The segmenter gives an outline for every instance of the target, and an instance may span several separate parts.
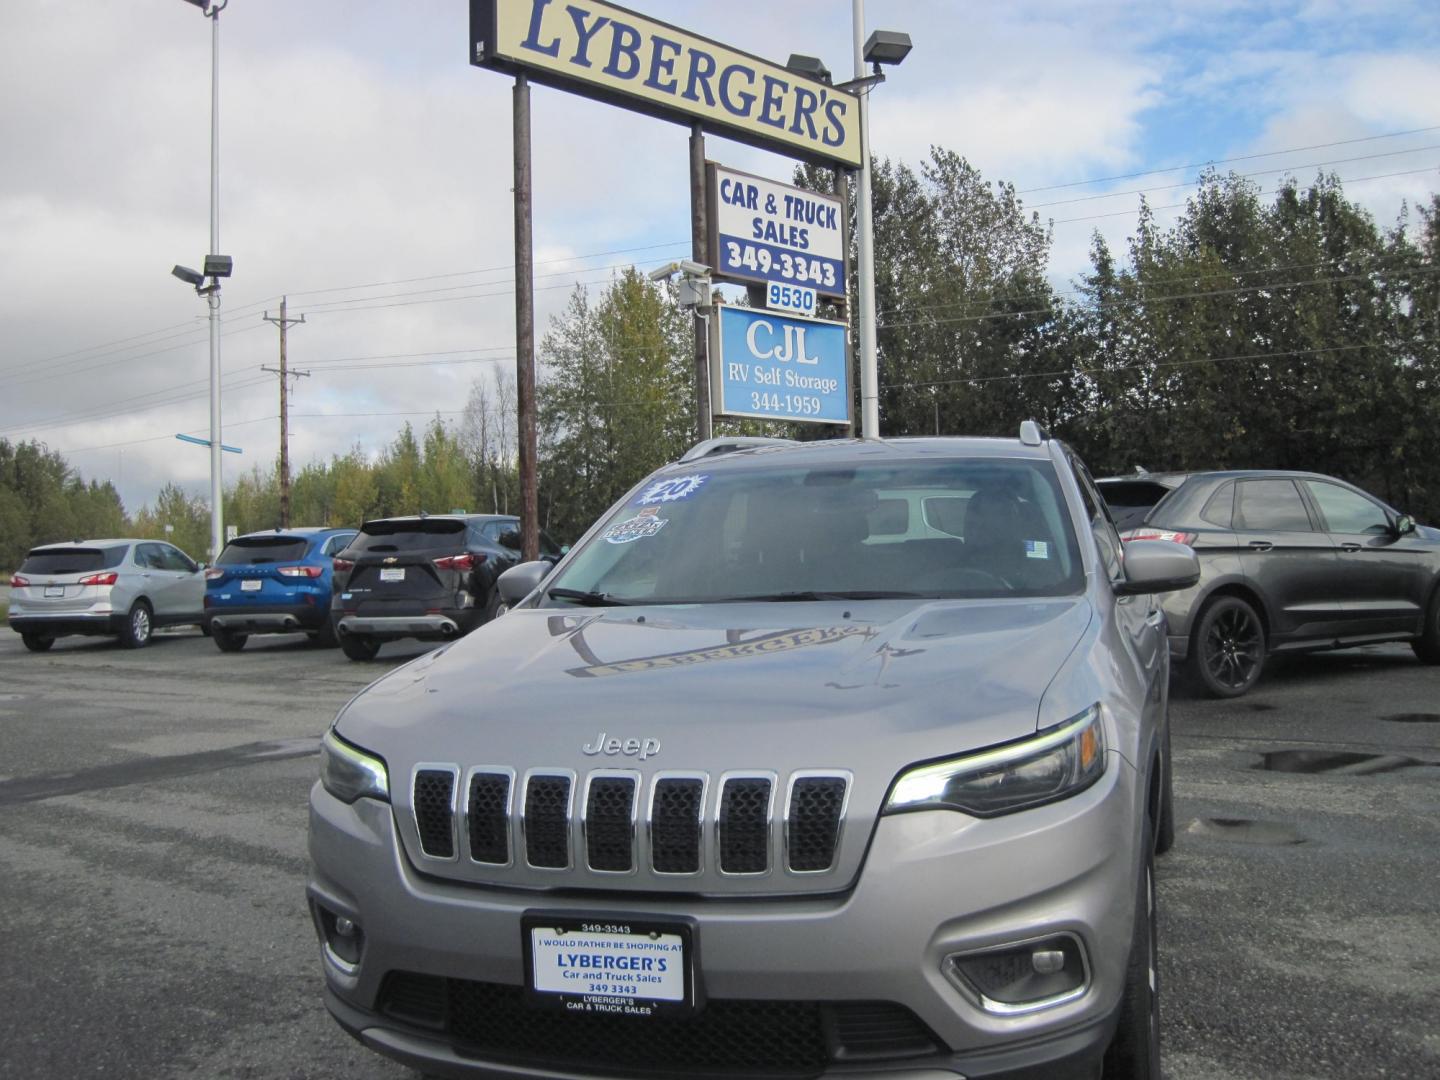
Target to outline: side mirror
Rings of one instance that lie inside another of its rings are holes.
[[[1415,531],[1416,527],[1414,520],[1409,514],[1401,514],[1394,522],[1394,529],[1397,536],[1403,536]]]
[[[541,583],[554,567],[544,559],[521,563],[504,571],[496,581],[502,600],[510,607],[516,606]]]
[[[1196,554],[1189,546],[1165,540],[1136,540],[1124,544],[1125,581],[1115,584],[1115,592],[1119,595],[1134,595],[1184,590],[1195,585],[1200,578],[1200,566]]]

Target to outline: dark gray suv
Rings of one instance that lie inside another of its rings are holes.
[[[1142,523],[1121,534],[1127,539],[1165,539],[1192,545],[1200,559],[1202,578],[1194,588],[1169,594],[1164,600],[1173,657],[1187,663],[1194,682],[1213,696],[1232,697],[1247,692],[1259,678],[1268,655],[1285,651],[1336,648],[1387,641],[1408,641],[1421,661],[1440,664],[1440,530],[1422,526],[1359,488],[1332,477],[1313,473],[1254,470],[1108,478],[1099,482],[1102,492],[1128,508],[1144,500],[1148,486],[1156,496]]]
[[[1026,424],[1019,439],[864,440],[751,447],[708,455],[706,445],[647,478],[606,514],[559,564],[521,563],[499,579],[509,613],[377,681],[343,709],[322,741],[321,779],[311,791],[309,896],[331,1014],[364,1044],[433,1076],[521,1078],[628,1077],[1091,1077],[1159,1078],[1159,996],[1153,855],[1173,842],[1165,626],[1155,593],[1197,580],[1195,553],[1178,544],[1134,542],[1125,551],[1084,468],[1066,447]]]

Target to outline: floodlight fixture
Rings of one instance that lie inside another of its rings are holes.
[[[797,74],[805,75],[827,84],[831,83],[832,73],[820,58],[799,54],[791,54],[786,64],[786,69]]]
[[[233,262],[231,257],[223,255],[206,255],[204,263],[204,275],[208,277],[230,277],[232,272]]]
[[[172,269],[172,275],[189,285],[199,288],[204,282],[204,275],[188,267],[176,264]]]
[[[869,37],[864,45],[863,54],[865,62],[873,64],[877,71],[881,65],[897,65],[903,61],[911,50],[912,44],[909,35],[903,32],[882,30],[876,30]]]

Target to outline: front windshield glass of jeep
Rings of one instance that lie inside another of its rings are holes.
[[[900,462],[881,466],[786,468],[747,466],[673,471],[647,484],[608,516],[564,572],[547,586],[548,602],[555,605],[614,603],[708,603],[771,600],[1034,597],[1077,594],[1084,585],[1077,544],[1052,465],[1048,461],[984,458],[955,461]]]

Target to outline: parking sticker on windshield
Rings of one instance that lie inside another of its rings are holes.
[[[1048,543],[1043,541],[1027,540],[1025,543],[1026,558],[1048,559]]]
[[[654,537],[667,523],[667,519],[658,518],[659,507],[653,506],[640,509],[635,517],[627,519],[609,527],[602,535],[607,542],[613,544],[627,544],[643,538]]]
[[[658,481],[650,485],[641,495],[638,500],[638,505],[644,506],[687,499],[697,491],[708,478],[708,475],[692,475]]]

